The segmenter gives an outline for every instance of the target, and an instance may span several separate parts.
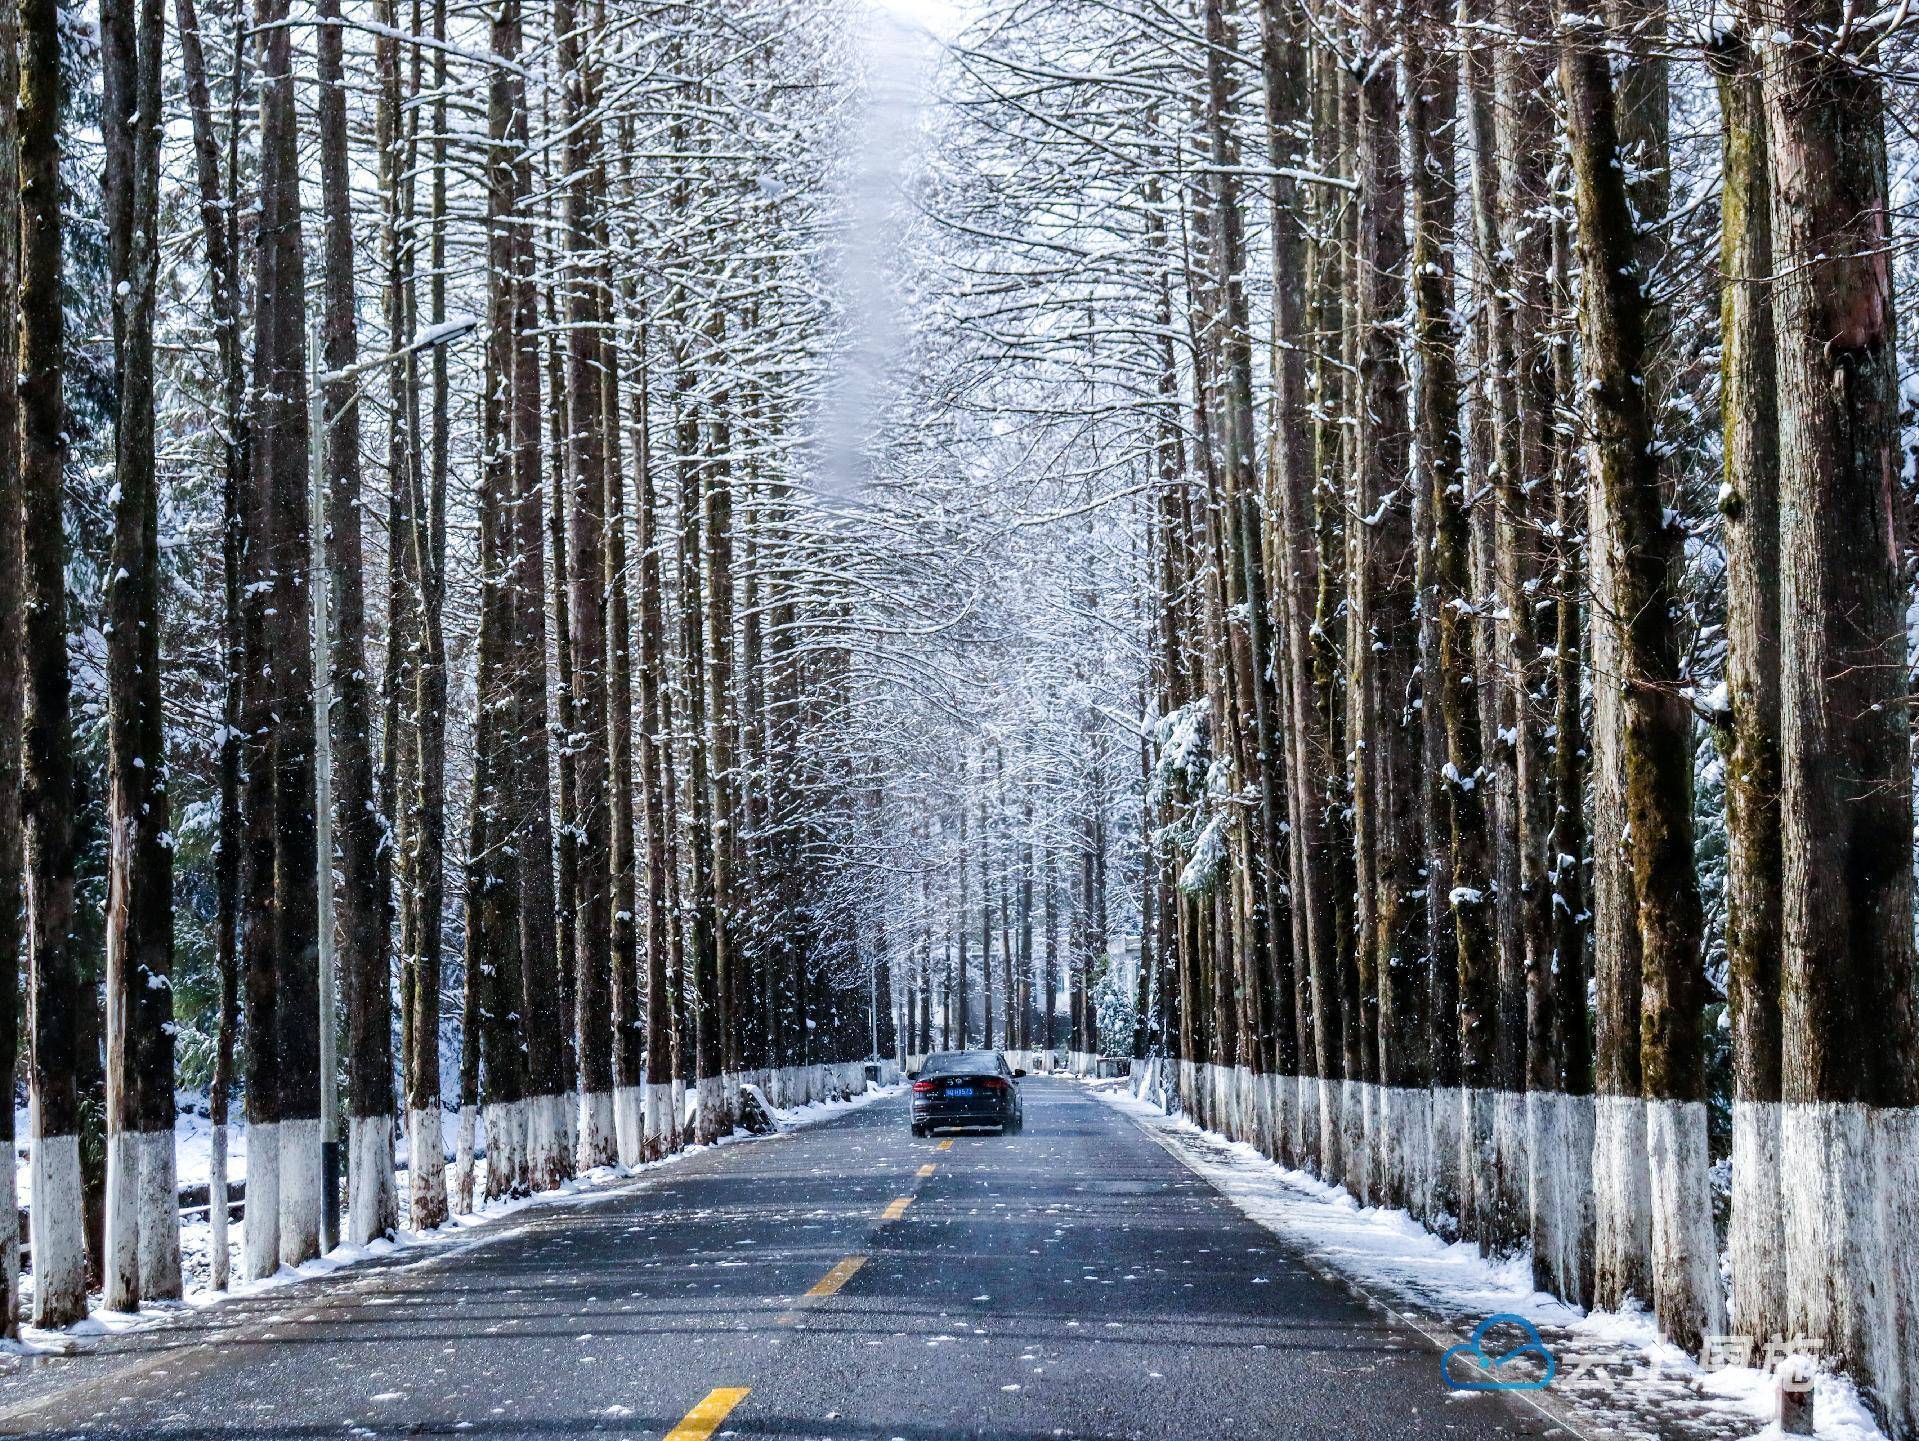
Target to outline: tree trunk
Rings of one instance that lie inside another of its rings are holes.
[[[527,1185],[536,1192],[557,1186],[574,1175],[573,1096],[567,1071],[565,1038],[572,1030],[563,975],[570,970],[572,932],[564,925],[573,873],[567,868],[558,897],[554,878],[553,769],[549,712],[546,542],[548,519],[542,446],[545,418],[541,406],[542,347],[534,241],[528,209],[534,185],[525,76],[509,69],[503,98],[511,215],[512,365],[505,436],[511,453],[513,599],[519,610],[514,626],[513,816],[519,860],[520,1013],[525,1055]],[[522,54],[524,15],[518,0],[513,0],[495,16],[495,49],[516,59]],[[555,572],[556,603],[564,607],[564,578]],[[556,566],[563,560],[563,546],[555,551]],[[556,647],[563,663],[568,647]]]
[[[578,865],[575,806],[577,787],[571,745],[552,745],[557,790],[555,842],[555,940],[559,1009],[561,1088],[567,1171],[571,1174],[578,1117],[578,1035],[574,1024],[578,903]],[[548,322],[546,357],[548,432],[551,466],[548,476],[551,498],[548,517],[551,557],[551,632],[559,641],[553,647],[556,668],[549,736],[562,735],[572,693],[566,515],[568,498],[566,406],[560,398],[566,392],[565,365],[559,336],[561,308],[553,287],[545,290],[544,313]]]
[[[106,927],[107,1115],[107,1205],[102,1302],[112,1310],[135,1310],[144,1295],[173,1298],[181,1292],[177,1208],[174,1198],[171,1006],[172,876],[159,648],[158,482],[155,468],[153,329],[157,257],[160,74],[163,12],[156,0],[105,5],[101,15],[103,129],[106,139],[102,180],[109,278],[114,288],[113,329],[117,390],[111,571],[106,593],[109,871]]]
[[[1602,30],[1562,19],[1561,77],[1567,105],[1580,245],[1592,489],[1599,495],[1591,543],[1605,558],[1604,588],[1595,594],[1619,666],[1605,684],[1617,690],[1618,724],[1596,735],[1596,746],[1617,751],[1601,760],[1621,781],[1623,857],[1631,900],[1598,923],[1635,926],[1640,960],[1640,1011],[1613,1023],[1640,1027],[1640,1067],[1652,1191],[1651,1283],[1661,1330],[1689,1349],[1723,1326],[1707,1175],[1702,1023],[1701,910],[1693,862],[1691,711],[1682,691],[1679,574],[1685,534],[1662,477],[1648,386],[1650,314],[1625,170],[1611,60]]]
[[[1469,480],[1463,469],[1457,327],[1453,318],[1457,229],[1456,146],[1448,119],[1457,109],[1458,80],[1449,52],[1448,12],[1429,0],[1416,31],[1423,59],[1405,112],[1411,148],[1415,336],[1420,362],[1414,399],[1420,470],[1431,517],[1434,668],[1422,685],[1422,706],[1437,719],[1440,792],[1434,812],[1439,832],[1429,838],[1434,859],[1432,886],[1447,883],[1441,905],[1452,947],[1435,949],[1430,989],[1432,1090],[1426,1212],[1449,1231],[1461,1213],[1462,1069],[1472,1072],[1474,1087],[1484,1083],[1485,1041],[1491,1020],[1485,989],[1492,975],[1494,942],[1484,778],[1475,694],[1479,667],[1470,561]]]
[[[386,829],[375,806],[366,661],[362,547],[357,324],[342,27],[338,0],[321,0],[318,34],[318,110],[325,223],[320,455],[326,498],[328,583],[333,621],[330,649],[335,828],[342,885],[338,900],[341,975],[348,1013],[348,1205],[343,1240],[359,1246],[398,1229],[398,1204],[393,1162],[391,1012],[386,927],[387,905],[379,859]]]
[[[318,997],[318,914],[314,753],[314,694],[312,658],[310,492],[304,285],[291,33],[284,0],[262,0],[257,16],[260,93],[260,222],[256,244],[255,453],[266,510],[271,598],[261,637],[272,675],[270,754],[273,794],[273,958],[277,968],[276,1034],[278,1088],[279,1262],[295,1266],[318,1255],[322,1209]],[[261,1204],[249,1189],[249,1213]]]
[[[981,951],[980,956],[982,986],[981,1003],[983,1046],[991,1050],[995,1045],[993,1006],[993,900],[989,870],[992,845],[988,822],[984,761],[983,756],[980,768],[980,789],[977,844],[980,889],[979,904]]]
[[[1919,1426],[1919,1351],[1908,1310],[1919,1267],[1913,1110],[1919,1094],[1913,987],[1910,716],[1907,696],[1900,435],[1884,108],[1874,61],[1856,50],[1869,42],[1826,0],[1805,0],[1768,16],[1764,84],[1772,185],[1771,209],[1779,420],[1780,611],[1782,1186],[1788,1335],[1824,1337],[1826,1354],[1877,1389],[1895,1435]],[[1881,1310],[1885,1288],[1906,1304]]]
[[[241,850],[240,771],[243,680],[245,665],[241,596],[244,539],[241,509],[247,467],[244,364],[239,333],[240,293],[234,177],[238,143],[238,110],[246,46],[235,42],[228,138],[229,162],[223,179],[199,23],[193,0],[175,0],[184,87],[190,113],[204,247],[212,280],[212,305],[222,384],[222,652],[224,667],[217,826],[215,947],[218,994],[214,1067],[210,1085],[211,1165],[209,1185],[210,1285],[223,1291],[228,1283],[227,1122],[238,1015],[238,924]],[[0,39],[0,93],[13,93],[17,85],[5,73],[16,50]],[[18,346],[16,329],[0,326],[0,348]],[[0,354],[0,388],[17,368]],[[231,34],[244,22],[237,3],[229,18]],[[0,277],[0,294],[12,291],[13,284]],[[0,234],[13,234],[17,226],[0,223]],[[13,433],[10,424],[0,419],[0,435]],[[13,989],[0,980],[0,996]],[[0,1052],[9,1049],[0,1034]]]
[[[640,608],[638,675],[639,693],[638,771],[645,800],[644,831],[647,921],[645,932],[646,995],[645,1032],[646,1050],[645,1159],[655,1159],[678,1146],[679,1119],[672,1109],[671,1039],[674,1022],[668,978],[669,942],[666,933],[670,823],[666,807],[670,793],[659,736],[665,631],[657,492],[651,450],[648,333],[643,325],[638,344],[642,372],[633,393],[635,449],[635,547],[638,555]]]
[[[738,778],[735,765],[736,676],[734,659],[732,394],[723,379],[705,409],[707,454],[701,472],[700,528],[705,602],[699,639],[704,648],[706,817],[710,833],[715,1064],[718,1068],[717,1113],[711,1115],[702,1096],[702,1130],[719,1136],[730,1132],[737,1111],[739,1074],[737,989],[741,969],[744,907],[738,891]],[[709,354],[724,357],[725,313],[714,303],[705,329]]]
[[[1555,426],[1553,562],[1556,594],[1555,654],[1552,660],[1554,813],[1550,875],[1553,896],[1556,1047],[1563,1093],[1559,1159],[1565,1175],[1562,1247],[1555,1290],[1566,1299],[1590,1308],[1594,1296],[1595,1214],[1593,1183],[1595,1117],[1586,868],[1586,799],[1588,764],[1583,690],[1582,617],[1585,589],[1583,520],[1587,512],[1577,423],[1565,417],[1576,408],[1577,382],[1572,339],[1574,317],[1570,280],[1572,239],[1562,215],[1553,224],[1554,312],[1553,366],[1561,419]]]
[[[519,507],[513,504],[516,456],[508,440],[513,419],[510,388],[517,358],[511,157],[500,143],[491,154],[488,212],[491,316],[482,403],[484,443],[476,508],[479,521],[480,616],[476,647],[476,722],[468,862],[466,1047],[480,1049],[486,1142],[486,1200],[525,1193],[528,1188],[526,1070],[521,1011],[527,1000],[523,972],[518,787],[524,776],[514,739],[521,711],[513,675],[521,601],[516,592]],[[498,140],[511,129],[510,103],[497,77],[490,98],[490,130]]]
[[[568,730],[574,760],[578,903],[575,962],[575,1000],[581,1085],[578,1163],[582,1170],[617,1161],[613,1106],[610,890],[612,883],[607,742],[606,624],[602,598],[605,576],[605,428],[600,371],[603,307],[593,247],[603,197],[597,184],[600,135],[597,62],[587,61],[582,18],[572,0],[554,0],[553,23],[559,70],[563,74],[561,122],[565,135],[564,238],[570,262],[566,290],[568,445],[570,511],[569,608],[572,685]]]
[[[1373,56],[1362,77],[1359,149],[1359,374],[1361,514],[1369,521],[1368,564],[1359,582],[1369,593],[1366,647],[1371,654],[1367,691],[1355,700],[1370,711],[1369,747],[1360,764],[1371,767],[1373,934],[1360,939],[1371,951],[1377,1009],[1372,1131],[1375,1190],[1395,1206],[1409,1200],[1399,1159],[1386,1148],[1412,1124],[1399,1097],[1416,1076],[1424,1038],[1426,915],[1419,895],[1424,845],[1418,809],[1419,736],[1415,697],[1418,630],[1407,375],[1399,339],[1405,328],[1407,183],[1401,160],[1401,106],[1395,66],[1386,58],[1396,41],[1391,10],[1377,2],[1367,14],[1366,42]]]
[[[958,908],[954,928],[958,939],[956,970],[957,988],[956,1033],[958,1046],[965,1048],[969,1043],[969,1001],[967,973],[969,896],[968,871],[970,857],[968,842],[968,812],[963,797],[958,808],[958,855],[959,867]]]
[[[621,1165],[638,1165],[644,1158],[644,1027],[639,968],[640,921],[638,916],[630,588],[625,511],[625,478],[618,451],[620,406],[618,384],[619,353],[610,321],[602,358],[603,388],[602,412],[607,425],[605,593],[607,597],[609,762],[611,779],[612,963],[614,1114],[617,1149]]]
[[[1781,872],[1779,790],[1779,449],[1767,129],[1758,62],[1742,30],[1720,35],[1708,56],[1717,78],[1722,119],[1721,266],[1721,396],[1724,472],[1719,501],[1726,549],[1726,706],[1717,716],[1726,766],[1726,945],[1734,1069],[1732,1207],[1729,1238],[1734,1333],[1767,1338],[1786,1333],[1784,1244],[1779,1173]]]
[[[0,187],[0,437],[0,654],[25,660],[23,548],[15,538],[25,534],[20,443],[20,220],[21,216],[19,111],[10,105],[0,115],[0,173],[16,181]],[[22,881],[25,866],[21,783],[26,664],[14,663],[0,677],[0,779],[0,1089],[12,1097],[19,1046],[19,958],[25,936]],[[18,1338],[20,1317],[20,1249],[16,1167],[0,1179],[0,1338]],[[0,0],[0,94],[19,98],[20,14],[17,0]],[[0,1120],[0,1141],[9,1155],[16,1154],[15,1126],[11,1108]]]

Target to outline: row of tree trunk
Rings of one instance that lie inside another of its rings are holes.
[[[982,795],[974,817],[962,810],[954,822],[960,860],[950,910],[935,902],[933,869],[922,870],[911,923],[889,932],[901,953],[896,971],[884,935],[875,941],[888,981],[875,987],[890,1015],[882,1024],[909,1057],[948,1049],[1000,1048],[1019,1053],[1068,1051],[1070,1065],[1084,1072],[1106,1045],[1134,1046],[1135,1035],[1101,1037],[1095,996],[1109,969],[1103,820],[1079,824],[1064,868],[1051,837],[1034,834],[1030,799],[1015,840],[1003,805],[992,807]],[[1150,1017],[1153,996],[1144,994],[1136,999],[1138,1016]],[[1137,973],[1142,989],[1151,984],[1150,968]],[[1102,794],[1096,786],[1088,798],[1097,807]],[[1144,1057],[1145,1033],[1141,1030],[1137,1054]],[[884,1040],[877,1049],[887,1055],[894,1047]]]
[[[1709,46],[1723,105],[1721,388],[1726,691],[1707,703],[1697,687],[1701,602],[1687,554],[1713,521],[1688,513],[1660,266],[1670,238],[1669,40],[1662,12],[1635,4],[1559,15],[1535,0],[1330,11],[1282,0],[1200,0],[1188,63],[1195,130],[1151,129],[1192,168],[1170,227],[1157,176],[1140,178],[1143,253],[1157,264],[1160,353],[1151,535],[1157,764],[1147,825],[1165,841],[1149,870],[1150,966],[1165,991],[1181,1100],[1204,1121],[1497,1253],[1529,1248],[1538,1285],[1579,1304],[1643,1304],[1690,1350],[1712,1335],[1808,1337],[1868,1385],[1896,1434],[1919,1434],[1919,1360],[1906,1277],[1919,1255],[1910,1194],[1915,1083],[1910,726],[1903,696],[1907,605],[1881,82],[1835,6],[1811,0],[1733,24]],[[1711,736],[1726,755],[1726,926],[1734,1081],[1730,1321],[1709,1191],[1706,925],[1694,830],[1697,754]],[[1262,341],[1245,292],[1252,219],[1272,278]],[[1246,175],[1262,175],[1269,210],[1253,215]],[[1254,345],[1267,346],[1267,390],[1254,385]]]
[[[541,1191],[592,1167],[635,1164],[731,1131],[750,1080],[777,1106],[855,1088],[869,1044],[868,975],[844,916],[810,904],[803,875],[855,820],[850,784],[819,743],[819,712],[841,708],[850,668],[839,598],[800,577],[806,506],[786,480],[779,389],[739,362],[792,322],[760,313],[762,287],[714,290],[711,272],[736,260],[724,235],[688,223],[664,258],[671,286],[646,290],[615,257],[640,245],[635,119],[600,90],[625,41],[600,4],[556,0],[548,18],[560,79],[536,136],[522,7],[492,11],[482,171],[485,316],[449,315],[449,236],[460,226],[445,3],[374,7],[373,164],[361,168],[341,0],[322,0],[305,49],[284,0],[222,14],[232,72],[213,76],[195,5],[128,0],[101,10],[105,212],[114,364],[112,548],[105,598],[109,871],[104,998],[82,982],[74,930],[77,806],[65,514],[63,107],[71,73],[55,6],[0,7],[0,126],[0,273],[0,717],[0,829],[0,1055],[14,1056],[16,956],[28,957],[34,1322],[55,1327],[84,1317],[91,1287],[114,1310],[182,1294],[174,1119],[174,882],[168,800],[170,679],[156,413],[163,130],[176,103],[188,119],[218,378],[192,431],[216,436],[222,508],[224,710],[219,749],[212,1283],[228,1283],[226,1138],[231,1088],[244,1091],[249,1162],[240,1269],[251,1278],[472,1205],[483,1112],[486,1197]],[[713,172],[712,75],[738,57],[694,27],[675,84],[677,204]],[[369,614],[368,463],[361,399],[384,390],[384,617]],[[86,1234],[85,1052],[105,1046],[104,1228]],[[452,348],[478,329],[478,464],[460,475]],[[476,522],[473,628],[451,597],[448,507]],[[448,1197],[441,1052],[458,1045],[459,1132]],[[6,1219],[4,1328],[18,1326],[20,1247]],[[321,221],[309,241],[300,157],[316,141]],[[449,736],[449,705],[474,696],[470,773]],[[377,176],[377,255],[358,255],[367,171]],[[447,825],[447,780],[471,774],[465,827]],[[379,352],[362,345],[368,273],[378,296]],[[462,938],[464,996],[449,993],[448,934]],[[404,1211],[396,1178],[397,1116],[411,1155]],[[315,81],[309,134],[294,88]],[[308,265],[317,263],[319,306],[308,315]]]

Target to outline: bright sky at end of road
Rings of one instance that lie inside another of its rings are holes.
[[[950,39],[966,20],[967,6],[954,0],[868,0],[872,8],[890,15],[908,25],[922,28],[941,40]]]

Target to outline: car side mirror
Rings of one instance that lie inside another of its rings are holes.
[[[1014,1072],[1013,1072],[1015,1079],[1024,1078],[1028,1073],[1023,1069],[1015,1068]]]
[[[909,1071],[905,1073],[906,1080],[917,1080],[920,1074],[920,1071]]]

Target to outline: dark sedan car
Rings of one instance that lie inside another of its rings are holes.
[[[1011,1068],[1001,1052],[980,1050],[942,1052],[929,1055],[914,1078],[911,1106],[911,1130],[917,1138],[939,1128],[997,1128],[1003,1134],[1018,1134],[1023,1127],[1023,1110],[1017,1081],[1026,1072]]]

